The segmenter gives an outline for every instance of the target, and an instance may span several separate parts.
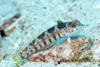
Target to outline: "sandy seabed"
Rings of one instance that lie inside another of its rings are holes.
[[[41,33],[51,27],[55,25],[57,25],[57,20],[60,20],[64,22],[73,20],[77,19],[78,20],[82,23],[88,26],[82,30],[79,34],[84,35],[87,37],[89,37],[94,38],[98,40],[97,44],[100,46],[99,40],[100,41],[100,21],[100,1],[98,0],[51,0],[25,0],[0,0],[0,26],[2,26],[5,20],[11,18],[17,14],[19,14],[21,15],[19,19],[15,19],[15,21],[9,26],[13,26],[13,23],[16,23],[14,28],[10,35],[4,38],[1,38],[0,36],[0,66],[3,67],[16,67],[15,60],[14,62],[12,58],[12,54],[13,54],[18,51],[22,49],[25,45],[29,43],[34,39]],[[21,66],[24,67],[33,67],[34,64],[34,67],[53,67],[55,66],[51,63],[46,63],[40,62],[42,63],[31,62],[33,63],[27,63]],[[79,63],[74,63],[70,64],[62,63],[59,65],[56,66],[59,67],[67,66],[68,65],[70,67],[74,66],[75,67],[77,66],[82,67],[82,66],[84,67],[84,65],[89,66],[89,65],[94,67],[94,66],[98,67],[100,66],[99,62],[94,62],[96,63],[84,63],[80,65],[77,64]],[[95,51],[94,49],[95,54],[94,54],[96,59],[100,59],[100,47],[99,47],[95,47]],[[6,31],[10,29],[8,26],[5,30]]]

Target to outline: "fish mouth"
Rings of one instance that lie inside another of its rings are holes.
[[[79,26],[86,26],[83,24],[78,20],[77,20],[72,21],[77,24]]]

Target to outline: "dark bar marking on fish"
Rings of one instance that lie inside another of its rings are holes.
[[[23,51],[23,52],[26,51],[28,51],[26,50],[30,47],[26,47]]]
[[[35,39],[28,45],[33,46],[34,46],[36,41],[35,40]]]
[[[47,45],[45,41],[45,39],[43,42],[45,46]]]
[[[37,47],[35,46],[34,47],[34,48],[37,52]]]
[[[34,50],[30,50],[31,54],[33,51]]]
[[[60,29],[64,28],[65,26],[66,28],[66,23],[62,23],[60,24],[59,24],[56,26]]]
[[[51,39],[49,38],[50,43],[52,43]]]
[[[55,29],[54,25],[53,27],[49,28],[47,31],[48,33],[52,33]]]
[[[57,40],[55,35],[53,35],[53,37],[56,41]]]
[[[62,37],[60,35],[60,33],[58,33],[58,35],[61,39]]]
[[[27,57],[29,54],[30,53],[27,53]]]
[[[36,38],[41,39],[45,36],[45,32],[44,32],[41,34]]]
[[[39,44],[40,48],[41,47],[43,46]]]

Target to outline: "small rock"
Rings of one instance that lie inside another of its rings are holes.
[[[97,65],[100,66],[100,64]]]
[[[1,54],[0,57],[0,61],[3,60],[3,56]]]

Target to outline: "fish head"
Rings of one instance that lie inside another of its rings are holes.
[[[66,23],[65,34],[66,36],[70,36],[78,33],[83,30],[85,25],[80,22],[81,21],[75,20],[74,21]]]

